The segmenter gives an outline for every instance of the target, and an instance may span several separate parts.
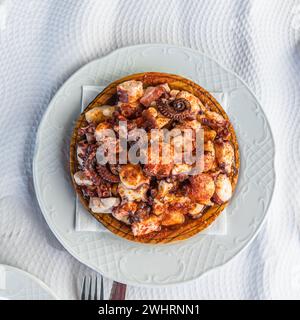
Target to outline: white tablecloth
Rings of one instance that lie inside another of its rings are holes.
[[[1,148],[0,189],[0,263],[10,264],[33,274],[42,280],[62,299],[78,299],[78,280],[87,272],[92,272],[69,255],[52,234],[44,220],[35,198],[32,179],[32,158],[36,131],[40,120],[51,98],[63,82],[82,65],[119,47],[142,43],[166,43],[182,45],[199,50],[213,57],[243,78],[258,96],[272,126],[276,144],[276,158],[277,184],[267,221],[254,242],[242,253],[226,265],[191,283],[165,288],[146,288],[128,287],[127,299],[167,299],[178,298],[187,299],[244,298],[248,299],[283,298],[300,298],[300,204],[299,200],[300,180],[300,146],[300,2],[284,0],[228,1],[169,1],[110,1],[34,0],[18,1],[0,0],[0,144]],[[105,281],[107,297],[111,282]]]

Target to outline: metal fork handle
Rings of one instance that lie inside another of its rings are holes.
[[[125,300],[126,292],[126,284],[124,284],[117,282],[114,281],[113,284],[111,291],[110,298],[110,300]]]

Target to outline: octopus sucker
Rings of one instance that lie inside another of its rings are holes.
[[[189,120],[195,119],[194,118],[190,111],[191,107],[190,103],[186,100],[182,98],[180,99],[176,99],[172,101],[170,101],[166,99],[159,99],[157,102],[157,107],[161,114],[168,118],[178,121]]]

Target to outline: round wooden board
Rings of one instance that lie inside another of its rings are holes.
[[[167,83],[171,89],[185,90],[193,94],[200,99],[203,104],[208,106],[211,110],[216,111],[222,115],[225,119],[230,120],[221,106],[211,94],[200,86],[190,80],[177,75],[154,72],[146,72],[127,76],[115,81],[105,88],[88,106],[82,113],[77,121],[72,135],[70,147],[70,169],[73,185],[84,207],[100,222],[113,233],[121,237],[132,241],[153,244],[163,244],[186,239],[198,233],[210,225],[224,209],[228,203],[220,205],[215,205],[207,210],[199,219],[195,219],[187,218],[184,224],[172,227],[164,228],[159,232],[154,232],[150,234],[138,237],[134,237],[130,227],[123,223],[117,220],[111,214],[95,214],[89,208],[89,203],[83,196],[80,188],[75,182],[73,177],[77,169],[77,164],[76,147],[78,139],[78,129],[86,124],[85,113],[95,107],[112,103],[116,96],[116,89],[117,85],[125,81],[132,80],[139,80],[143,82],[144,87]],[[238,144],[234,130],[230,123],[229,131],[231,132],[231,142],[234,148],[235,158],[235,167],[236,169],[231,177],[232,187],[234,192],[237,182],[240,163]]]

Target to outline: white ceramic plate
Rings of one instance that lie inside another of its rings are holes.
[[[0,300],[53,300],[58,298],[54,295],[51,291],[43,282],[32,275],[24,271],[17,268],[6,265],[0,265]]]
[[[210,58],[194,50],[168,45],[155,45],[151,44],[122,48],[100,59],[87,64],[74,74],[60,89],[51,102],[42,120],[37,136],[33,168],[35,189],[41,209],[52,231],[67,250],[80,261],[107,277],[124,283],[136,285],[163,285],[180,283],[192,280],[213,269],[226,263],[245,247],[256,234],[264,219],[271,200],[275,182],[274,161],[274,144],[272,134],[267,120],[258,101],[242,80]],[[146,71],[158,71],[178,74],[191,79],[211,92],[227,92],[229,108],[227,112],[235,128],[240,148],[241,162],[239,181],[233,198],[227,210],[228,234],[223,236],[198,234],[190,239],[173,244],[159,245],[145,245],[127,241],[110,233],[86,232],[76,232],[74,228],[75,207],[74,194],[69,174],[69,142],[72,129],[80,109],[82,85],[107,85],[111,82],[126,75]]]

